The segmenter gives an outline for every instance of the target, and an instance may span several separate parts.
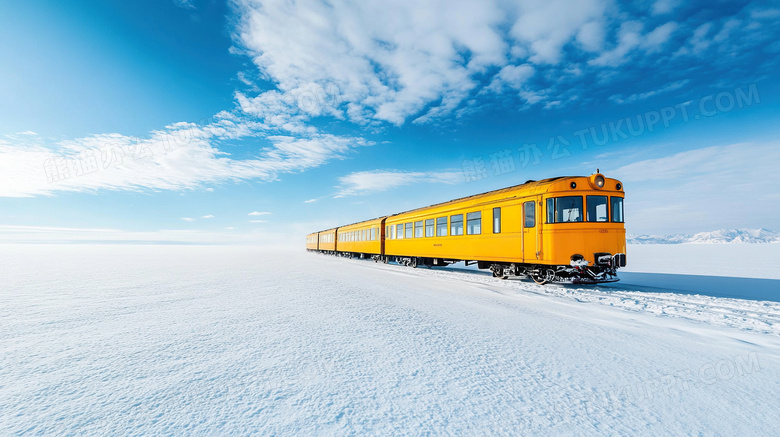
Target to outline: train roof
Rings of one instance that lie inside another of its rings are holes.
[[[394,214],[388,217],[396,216],[434,207],[446,205],[472,199],[477,199],[481,197],[498,194],[504,192],[508,192],[524,186],[527,188],[534,186],[544,185],[557,180],[572,178],[580,178],[584,176],[561,176],[538,180],[529,180],[524,183],[485,192],[477,194],[454,199],[405,211]]]
[[[543,185],[558,180],[570,178],[580,178],[585,176],[560,176],[539,180],[529,180],[524,183],[485,192],[477,194],[449,200],[447,201],[420,207],[405,211],[385,216],[381,216],[374,218],[332,228],[316,232],[317,233],[332,231],[336,229],[349,226],[404,214],[433,207],[440,206],[472,199],[476,199],[485,196],[497,194],[514,190],[521,187],[531,187],[535,185]]]

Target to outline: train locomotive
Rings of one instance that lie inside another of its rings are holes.
[[[386,263],[393,262],[412,267],[423,266],[445,266],[463,260],[467,265],[476,264],[478,268],[491,270],[494,277],[505,279],[510,276],[526,276],[541,284],[553,282],[564,283],[591,284],[618,281],[617,269],[626,265],[626,244],[623,203],[625,195],[621,181],[606,177],[598,172],[589,176],[564,176],[526,182],[522,184],[309,234],[306,240],[307,250],[350,257],[369,258]]]

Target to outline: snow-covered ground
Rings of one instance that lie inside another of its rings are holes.
[[[771,279],[780,279],[780,244],[771,243],[757,244],[744,243],[738,244],[655,244],[629,245],[627,249],[628,266],[620,272],[633,272],[673,274],[707,275],[714,276]]]
[[[546,435],[624,435],[628,434],[779,435],[777,403],[780,384],[780,298],[758,300],[749,287],[780,287],[773,273],[714,281],[701,293],[670,288],[680,278],[703,274],[686,254],[676,253],[678,270],[641,263],[664,248],[629,249],[630,270],[622,275],[651,275],[600,287],[542,286],[514,279],[503,281],[466,269],[414,269],[301,252],[279,252],[261,248],[220,246],[0,245],[0,435],[229,434],[325,435],[361,434]],[[745,299],[717,297],[728,289]],[[744,267],[757,264],[737,256]],[[673,278],[659,286],[664,274]]]

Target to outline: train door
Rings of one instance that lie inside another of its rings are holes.
[[[537,212],[537,203],[540,198],[529,198],[522,203],[522,235],[523,259],[525,263],[534,263],[538,261],[540,253],[539,234],[539,215]]]

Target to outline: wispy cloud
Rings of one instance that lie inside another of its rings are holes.
[[[340,185],[339,190],[335,197],[341,197],[365,194],[382,191],[407,185],[429,183],[436,183],[455,184],[463,181],[463,177],[462,172],[445,170],[446,171],[428,172],[410,172],[395,170],[374,170],[370,171],[355,172],[339,178]]]
[[[195,9],[195,5],[193,4],[193,0],[173,0],[175,5],[185,9]]]
[[[181,220],[189,222],[195,221],[195,218],[187,217],[182,217]]]
[[[668,14],[678,7],[680,6],[681,0],[658,0],[653,3],[651,10],[654,15]]]
[[[29,135],[25,138],[0,137],[0,197],[26,197],[40,195],[51,195],[57,192],[94,192],[100,190],[129,191],[195,189],[205,184],[252,179],[263,181],[275,181],[280,174],[304,171],[344,157],[355,148],[371,144],[361,138],[341,137],[327,134],[311,133],[303,137],[284,135],[270,135],[265,137],[269,145],[260,150],[256,159],[232,159],[218,148],[219,141],[236,136],[253,135],[263,136],[262,132],[243,132],[249,129],[249,122],[230,123],[226,129],[222,119],[205,126],[183,123],[168,126],[165,130],[152,132],[149,138],[142,139],[116,134],[97,135],[68,141],[53,141],[42,137]]]
[[[326,99],[327,93],[309,93],[310,100],[320,102],[310,114],[327,114],[365,124],[389,123],[399,125],[411,120],[424,124],[450,115],[484,91],[510,93],[529,104],[540,104],[549,109],[588,99],[572,98],[572,85],[580,84],[584,78],[597,78],[601,86],[588,92],[596,93],[610,82],[636,79],[661,89],[662,83],[679,81],[679,68],[687,68],[685,57],[698,57],[711,47],[731,52],[739,46],[742,56],[777,38],[775,34],[759,22],[749,31],[748,20],[769,20],[773,13],[752,7],[737,13],[738,18],[720,16],[702,24],[701,19],[668,21],[665,15],[681,6],[679,0],[659,0],[629,7],[609,0],[507,2],[500,0],[484,0],[476,8],[470,0],[435,0],[423,3],[410,1],[395,2],[389,11],[383,1],[369,0],[358,2],[310,0],[295,2],[266,2],[259,0],[236,0],[239,16],[235,39],[252,57],[259,70],[278,85],[278,90],[240,98],[243,107],[252,113],[265,114],[272,108],[294,105],[279,99],[279,94],[308,89],[338,88],[340,99]],[[632,70],[620,75],[610,74],[614,68],[631,63]],[[693,35],[682,51],[677,51],[682,35]],[[646,77],[643,67],[652,68],[657,77]]]
[[[213,215],[205,215],[200,218],[204,219],[210,219],[216,217]]]
[[[687,78],[686,80],[676,81],[658,89],[629,95],[630,96],[613,95],[609,97],[610,100],[619,104],[633,103],[639,101],[680,89],[682,88],[690,82]]]
[[[315,199],[310,199],[303,202],[304,203],[313,203],[318,201],[318,199],[314,198]]]
[[[272,213],[270,212],[261,212],[255,211],[248,214],[250,216],[258,216],[269,215]]]
[[[269,221],[267,220],[250,220],[249,223],[266,223]]]

